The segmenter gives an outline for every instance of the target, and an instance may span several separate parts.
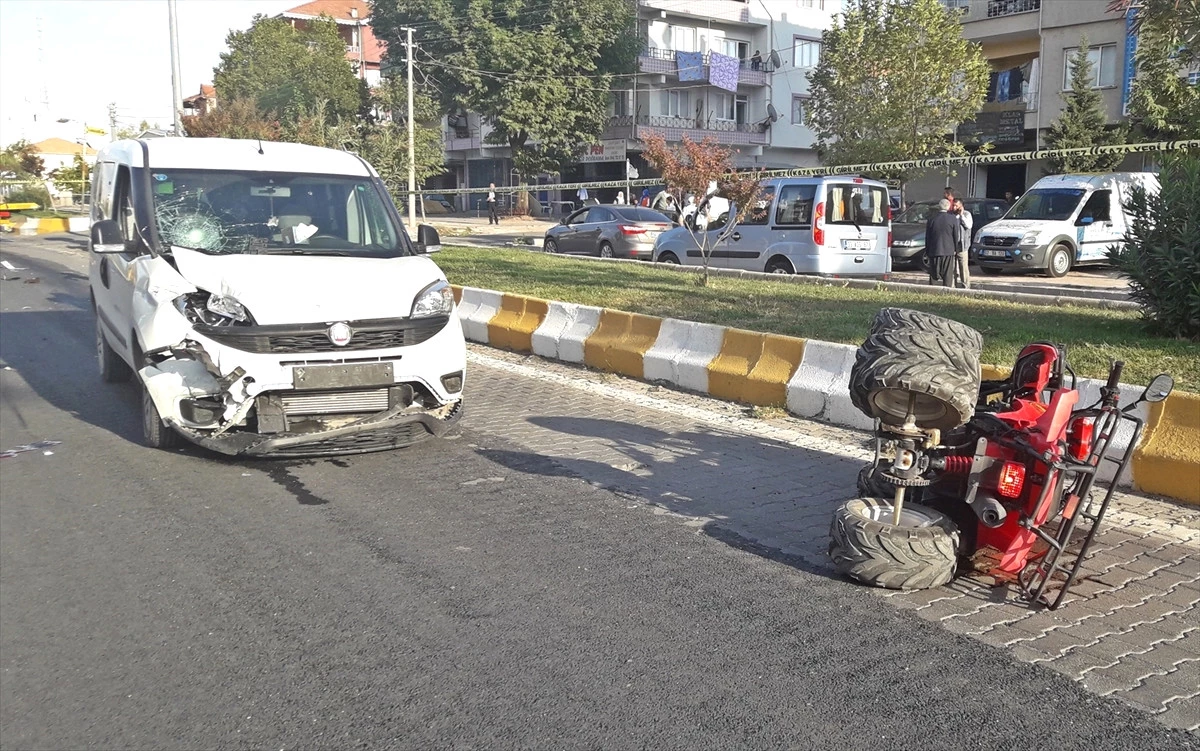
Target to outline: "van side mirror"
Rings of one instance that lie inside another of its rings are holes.
[[[1085,215],[1080,217],[1077,222],[1077,225],[1085,226],[1094,223],[1094,217],[1089,215]]]
[[[118,223],[114,219],[95,221],[91,227],[91,250],[96,253],[125,253],[127,248]]]
[[[434,227],[427,225],[418,225],[417,250],[418,253],[432,253],[441,251],[440,237],[437,231]]]

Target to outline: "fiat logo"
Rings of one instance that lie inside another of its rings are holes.
[[[339,347],[346,346],[350,341],[352,337],[352,330],[345,322],[338,322],[329,327],[327,334],[332,344]]]

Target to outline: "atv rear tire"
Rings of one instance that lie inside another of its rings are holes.
[[[959,540],[959,531],[950,519],[941,513],[914,503],[903,505],[901,525],[892,525],[893,504],[889,502],[868,498],[859,498],[845,502],[834,514],[830,534],[829,554],[839,572],[865,584],[890,589],[927,589],[947,583],[955,573]]]
[[[978,331],[959,322],[924,312],[907,309],[890,307],[880,309],[873,321],[871,331],[890,330],[898,330],[927,333],[942,338],[947,338],[956,342],[963,348],[974,352],[978,356],[983,346],[983,337]]]

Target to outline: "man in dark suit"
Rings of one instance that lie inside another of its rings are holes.
[[[930,285],[938,282],[947,287],[954,287],[954,260],[962,242],[962,231],[958,216],[950,212],[951,203],[943,198],[938,205],[939,211],[933,214],[927,221],[925,251],[929,259]]]

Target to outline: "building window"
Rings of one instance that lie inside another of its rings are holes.
[[[686,117],[691,114],[688,108],[688,94],[686,91],[674,90],[664,90],[660,92],[662,115],[672,117]]]
[[[670,25],[668,29],[666,41],[671,49],[678,51],[699,51],[696,45],[696,29],[692,27]]]
[[[737,124],[745,124],[747,120],[748,106],[748,97],[726,93],[720,93],[717,99],[717,114],[715,119],[733,122]]]
[[[1187,83],[1193,86],[1200,85],[1200,71],[1192,71],[1187,74]]]
[[[793,58],[793,65],[797,68],[813,68],[817,66],[819,61],[821,45],[820,41],[796,36],[798,37],[794,37]]]
[[[806,8],[814,8],[824,10],[825,6],[825,0],[800,0],[799,5]]]
[[[791,123],[798,125],[805,125],[806,97],[793,95],[791,105]]]
[[[614,91],[611,96],[610,109],[611,114],[615,116],[625,116],[630,114],[629,101],[630,92],[624,91]]]
[[[1088,59],[1092,64],[1092,88],[1105,88],[1117,86],[1117,45],[1112,44],[1088,48]],[[1065,58],[1063,91],[1071,89],[1071,80],[1073,68],[1072,60],[1078,48],[1069,48],[1064,50]]]
[[[721,52],[727,56],[736,58],[743,61],[749,59],[749,46],[747,42],[726,38],[721,40],[722,44]]]

